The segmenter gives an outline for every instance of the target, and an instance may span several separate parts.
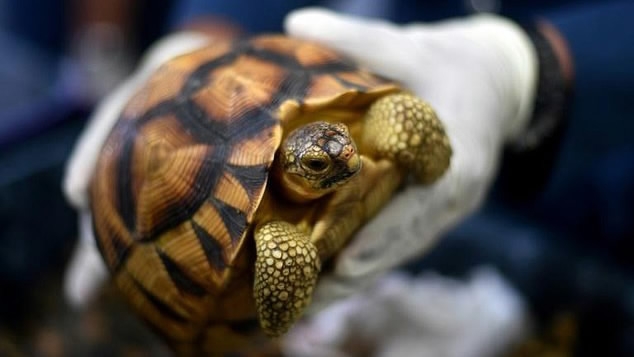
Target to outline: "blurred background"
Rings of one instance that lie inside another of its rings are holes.
[[[412,276],[431,271],[460,280],[479,266],[491,266],[520,293],[537,325],[510,354],[556,356],[634,356],[634,337],[634,89],[634,13],[631,1],[500,1],[490,0],[452,1],[319,1],[107,0],[0,0],[0,239],[0,356],[169,355],[162,344],[136,320],[109,289],[88,309],[76,312],[65,304],[61,291],[61,279],[77,236],[77,216],[61,195],[61,181],[66,161],[95,104],[131,72],[143,51],[161,36],[188,26],[225,26],[229,22],[246,33],[280,31],[284,15],[293,8],[317,4],[352,13],[385,18],[400,23],[437,20],[480,12],[495,12],[523,22],[542,15],[560,28],[572,47],[576,71],[575,99],[570,110],[570,120],[559,147],[553,151],[553,169],[517,177],[507,162],[483,209],[449,233],[430,254],[402,268]]]

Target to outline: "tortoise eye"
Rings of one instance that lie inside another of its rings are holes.
[[[305,167],[315,172],[322,172],[328,168],[329,164],[330,163],[326,160],[321,158],[307,158],[304,160],[302,160]]]

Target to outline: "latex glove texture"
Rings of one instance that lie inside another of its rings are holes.
[[[324,277],[318,286],[311,306],[315,312],[333,301],[368,286],[375,278],[394,267],[426,252],[440,235],[477,208],[482,201],[494,177],[503,144],[520,133],[527,123],[532,107],[536,85],[537,61],[535,50],[524,32],[512,22],[496,16],[482,15],[431,24],[415,24],[399,26],[383,21],[340,15],[323,9],[311,8],[290,13],[284,26],[290,35],[320,42],[349,56],[374,72],[399,81],[431,104],[444,124],[454,151],[449,170],[439,181],[430,187],[410,186],[396,196],[373,220],[363,227],[338,257],[333,273]]]

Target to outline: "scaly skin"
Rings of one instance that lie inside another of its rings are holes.
[[[408,93],[402,93],[386,96],[376,101],[366,113],[362,143],[362,152],[372,157],[385,158],[393,160],[403,167],[412,170],[419,182],[423,184],[430,184],[439,178],[448,168],[452,152],[449,140],[440,121],[431,106],[424,101]]]
[[[316,246],[310,241],[310,237],[293,225],[282,221],[274,221],[257,228],[255,234],[257,259],[255,264],[256,272],[254,286],[256,304],[261,326],[266,333],[271,336],[278,336],[286,332],[301,315],[310,302],[313,291],[321,266]]]
[[[451,155],[451,148],[443,127],[435,113],[427,103],[408,93],[400,93],[386,96],[374,102],[364,117],[361,155],[346,126],[339,123],[312,122],[290,133],[281,148],[275,169],[278,187],[289,200],[298,203],[306,203],[330,194],[308,231],[302,227],[281,220],[262,221],[255,231],[256,253],[254,292],[259,320],[264,331],[270,336],[281,336],[299,319],[310,302],[322,261],[333,256],[365,221],[371,218],[390,198],[410,170],[421,184],[433,183],[448,169]]]

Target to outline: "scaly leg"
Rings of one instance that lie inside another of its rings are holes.
[[[401,172],[395,168],[395,164],[388,160],[373,161],[362,155],[362,174],[355,177],[347,184],[335,192],[324,209],[322,217],[318,217],[311,235],[311,240],[318,248],[319,257],[323,260],[331,258],[345,245],[359,227],[375,215],[387,202],[401,183],[403,176]]]
[[[299,319],[310,302],[321,266],[316,246],[311,242],[308,235],[290,223],[279,221],[271,221],[257,228],[255,232],[256,253],[254,293],[260,325],[267,335],[274,337],[282,335]]]
[[[412,171],[420,183],[427,184],[434,182],[447,170],[452,152],[448,138],[440,121],[429,104],[409,93],[399,93],[386,96],[378,100],[371,106],[366,115],[363,127],[362,152],[367,153],[372,157],[394,160],[398,165]]]

